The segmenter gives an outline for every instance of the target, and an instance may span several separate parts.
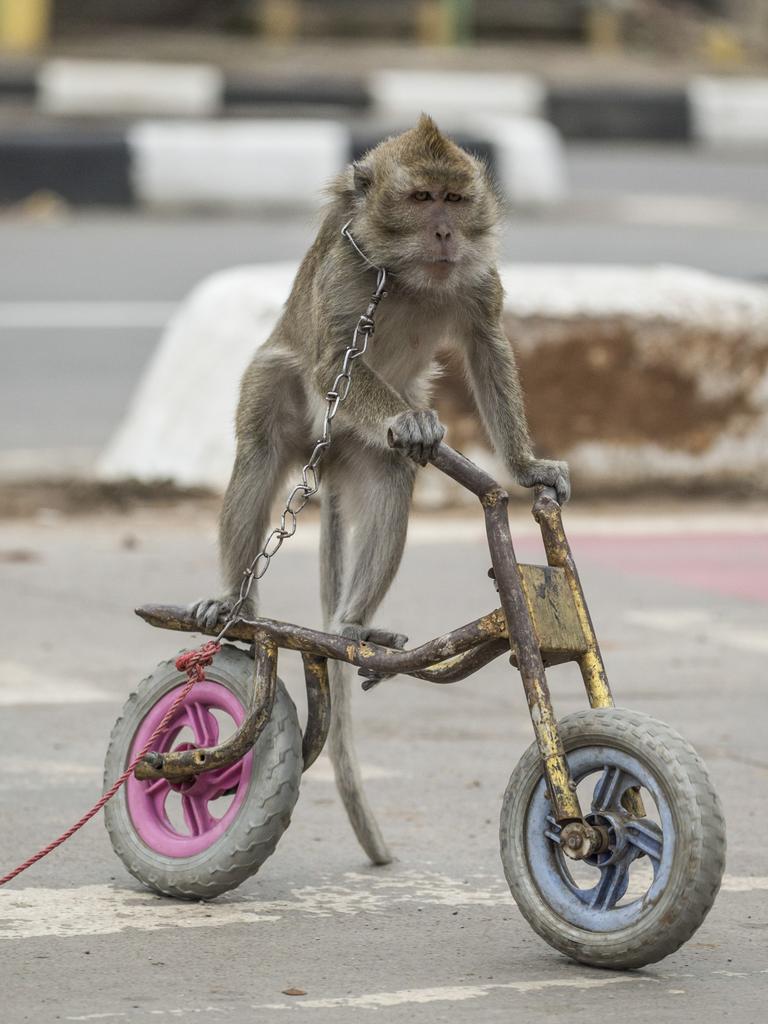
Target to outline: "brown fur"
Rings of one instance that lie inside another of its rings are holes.
[[[398,567],[404,544],[415,462],[426,462],[445,432],[428,405],[437,346],[453,345],[461,351],[486,428],[512,473],[522,484],[551,483],[566,497],[568,473],[563,464],[533,459],[514,357],[502,329],[502,291],[495,263],[499,202],[484,165],[444,136],[430,118],[423,115],[416,127],[377,146],[334,181],[317,238],[303,260],[282,317],[244,375],[237,417],[237,455],[221,518],[221,554],[228,592],[224,598],[194,605],[201,622],[212,623],[231,606],[242,576],[263,541],[273,500],[290,466],[306,459],[321,428],[325,396],[340,368],[342,355],[375,284],[375,275],[340,232],[348,221],[355,240],[373,263],[387,267],[388,284],[368,354],[355,362],[351,389],[334,422],[333,442],[323,465],[322,595],[327,626],[363,636]],[[364,797],[352,746],[348,684],[343,666],[333,662],[333,725],[330,744],[339,788],[358,837],[374,863],[384,863],[390,858]],[[411,459],[386,447],[390,429]]]

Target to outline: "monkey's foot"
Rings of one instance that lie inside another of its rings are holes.
[[[222,625],[226,619],[231,613],[237,601],[237,597],[226,596],[212,599],[201,599],[187,606],[187,610],[195,619],[201,630],[213,631],[217,625]],[[241,609],[241,616],[248,619],[254,615],[254,609],[250,602],[246,602]]]
[[[338,631],[343,637],[359,641],[369,641],[378,645],[402,650],[409,639],[406,635],[372,627],[363,626],[356,623],[341,623]]]
[[[570,496],[570,482],[569,471],[567,463],[562,461],[533,459],[517,469],[516,476],[517,482],[524,487],[545,486],[551,486],[556,490],[558,503],[562,505],[568,501]]]
[[[406,635],[372,627],[364,627],[358,624],[350,623],[341,624],[340,632],[342,636],[352,639],[369,641],[378,645],[395,649],[402,650],[409,639]],[[384,679],[392,677],[380,674],[368,669],[360,668],[357,674],[364,678],[363,689],[368,690]]]

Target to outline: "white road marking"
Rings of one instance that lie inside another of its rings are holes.
[[[124,1012],[106,1012],[102,1013],[92,1013],[74,1016],[68,1016],[63,1019],[70,1021],[85,1021],[109,1019],[120,1018],[124,1018],[128,1015]]]
[[[53,661],[49,671],[36,670],[20,662],[4,660],[0,662],[0,706],[51,705],[81,703],[90,703],[96,701],[109,701],[114,699],[108,693],[82,680],[64,677],[59,674]]]
[[[585,990],[604,987],[617,984],[637,982],[646,983],[654,980],[632,975],[606,978],[570,978],[492,983],[481,985],[452,986],[373,993],[364,995],[318,999],[302,999],[289,1002],[254,1005],[253,1009],[292,1009],[296,1008],[311,1009],[377,1009],[407,1004],[422,1004],[440,1001],[456,1002],[484,997],[498,990],[514,991],[523,994],[545,991],[554,988],[570,988]]]
[[[48,759],[18,756],[0,757],[0,787],[6,780],[9,788],[16,788],[22,779],[39,781],[41,786],[46,786],[51,777],[73,780],[80,778],[97,778],[100,783],[103,770],[103,763],[86,763],[60,760],[52,758]]]
[[[701,535],[768,535],[768,517],[763,514],[712,512],[688,515],[600,515],[568,509],[566,527],[571,540],[582,536],[658,537],[683,535],[687,537]],[[408,540],[410,544],[440,544],[449,541],[485,543],[486,534],[482,520],[474,517],[416,514],[409,521]],[[525,536],[540,537],[540,530],[529,514],[527,507],[514,505],[510,509],[510,521],[513,538]]]
[[[460,908],[479,906],[506,911],[514,905],[507,887],[496,879],[489,879],[486,886],[469,885],[434,872],[408,871],[383,877],[351,872],[323,885],[294,888],[284,899],[260,899],[256,896],[229,895],[208,903],[177,902],[146,892],[106,885],[92,885],[73,888],[29,888],[0,890],[0,939],[56,938],[119,933],[129,929],[150,932],[174,928],[212,928],[239,925],[267,925],[297,914],[319,917],[390,914],[395,903]],[[726,893],[768,892],[768,877],[726,876],[721,890]]]
[[[622,223],[713,227],[736,226],[758,230],[768,222],[768,208],[766,204],[750,202],[723,197],[697,195],[629,194],[607,204],[612,218]]]
[[[70,889],[32,888],[0,891],[0,938],[60,937],[115,933],[131,928],[149,932],[169,928],[191,928],[270,923],[296,913],[322,917],[385,914],[397,903],[413,903],[451,907],[513,905],[508,889],[495,878],[490,888],[476,888],[436,873],[415,871],[380,877],[351,872],[326,885],[294,888],[286,899],[261,900],[256,896],[225,896],[214,902],[199,904],[174,901],[145,892],[100,885],[93,885]]]
[[[311,767],[302,780],[302,786],[312,782],[334,783],[335,779],[332,765],[327,755],[322,755]],[[364,781],[380,779],[401,778],[404,773],[398,770],[367,763],[361,763],[360,770]]]
[[[0,328],[41,330],[46,329],[97,329],[124,328],[163,329],[177,308],[177,303],[152,301],[27,301],[23,302],[0,302]]]
[[[721,887],[721,892],[740,893],[758,891],[768,891],[768,876],[732,876],[726,874],[723,879]]]
[[[0,789],[43,788],[48,786],[52,777],[62,780],[76,781],[83,778],[101,781],[103,766],[101,762],[87,763],[50,758],[46,759],[17,756],[0,758]],[[309,773],[303,778],[302,787],[311,786],[316,782],[322,786],[335,783],[333,769],[328,757],[323,755],[312,767]],[[368,781],[380,779],[402,778],[404,773],[397,770],[363,762],[360,767],[363,780]]]
[[[567,525],[568,535],[572,542],[580,537],[601,537],[624,536],[630,538],[652,536],[668,536],[706,534],[765,535],[768,531],[768,517],[751,516],[711,515],[699,517],[621,517],[621,519],[585,514],[569,514]],[[461,543],[486,545],[487,541],[482,518],[472,517],[416,514],[411,518],[408,528],[408,546],[428,546]],[[305,520],[284,551],[317,551],[320,538],[320,520]],[[540,530],[529,514],[526,507],[511,509],[511,525],[513,540],[531,537],[540,540]],[[533,560],[543,565],[546,561],[542,547],[540,555]]]
[[[754,629],[747,627],[734,625],[717,618],[707,610],[692,608],[669,608],[665,609],[639,610],[629,611],[624,614],[624,620],[633,624],[666,632],[686,634],[694,630],[705,631],[709,641],[719,645],[749,652],[768,653],[768,629]]]

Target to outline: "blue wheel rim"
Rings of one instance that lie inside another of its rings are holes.
[[[570,771],[577,785],[593,775],[597,778],[587,820],[607,826],[611,839],[609,850],[587,861],[594,870],[595,883],[589,886],[581,885],[572,874],[574,863],[564,856],[559,841],[559,828],[553,818],[543,775],[539,780],[526,810],[525,839],[528,868],[533,881],[547,905],[563,919],[576,926],[590,931],[613,932],[636,923],[649,914],[657,904],[670,879],[675,847],[675,828],[670,804],[657,779],[644,763],[631,754],[606,746],[580,747],[567,755]],[[622,804],[623,795],[632,787],[641,787],[648,812],[648,796],[652,797],[659,820],[632,817]],[[643,893],[624,901],[630,880],[634,880],[633,867],[641,860],[651,864],[653,879]]]

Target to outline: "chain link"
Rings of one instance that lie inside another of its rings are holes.
[[[255,582],[261,579],[284,542],[296,533],[298,516],[321,485],[317,469],[332,441],[332,422],[350,391],[354,361],[365,354],[375,329],[375,315],[379,302],[384,295],[387,278],[386,269],[373,263],[358,245],[350,232],[349,221],[341,228],[341,233],[370,268],[377,271],[377,283],[365,312],[361,314],[354,329],[351,341],[344,353],[341,369],[325,397],[326,405],[323,418],[321,436],[316,442],[308,460],[301,470],[301,479],[290,492],[279,520],[279,525],[270,532],[262,548],[244,571],[237,599],[215,642],[221,641],[230,627],[237,620]]]

